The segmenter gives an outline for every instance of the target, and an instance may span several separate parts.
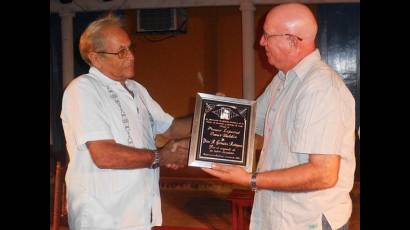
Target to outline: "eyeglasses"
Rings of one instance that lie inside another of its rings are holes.
[[[109,54],[114,55],[118,55],[116,56],[120,59],[122,59],[126,58],[129,53],[134,53],[135,48],[134,45],[130,45],[130,46],[120,49],[119,51],[114,53],[114,52],[97,51],[94,52],[96,53]]]
[[[269,34],[265,32],[263,34],[264,39],[267,40],[271,37],[276,36],[285,36],[294,37],[298,39],[299,41],[303,41],[303,39],[296,35],[285,33],[287,34]]]

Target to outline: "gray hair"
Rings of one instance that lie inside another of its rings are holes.
[[[89,24],[85,31],[81,35],[79,43],[79,48],[82,59],[88,64],[91,65],[91,63],[88,57],[88,53],[93,51],[100,50],[104,49],[104,37],[102,33],[106,28],[111,27],[115,27],[124,28],[124,24],[120,18],[110,13],[106,16],[98,19]]]

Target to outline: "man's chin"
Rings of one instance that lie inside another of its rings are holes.
[[[129,72],[124,75],[128,78],[133,78],[134,76],[134,72]]]
[[[274,62],[275,63],[276,62],[272,61],[274,60],[268,59],[268,63],[273,66],[275,66]]]

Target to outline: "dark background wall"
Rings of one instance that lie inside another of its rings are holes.
[[[61,102],[63,89],[62,84],[62,75],[61,38],[61,34],[60,17],[56,14],[50,14],[50,81],[50,150],[53,152],[60,152],[64,151],[65,143],[63,135],[63,131],[61,121],[59,117],[59,112],[61,109]]]

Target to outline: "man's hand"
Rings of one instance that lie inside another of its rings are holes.
[[[242,186],[249,187],[250,185],[251,174],[245,171],[242,167],[238,166],[232,166],[213,163],[211,169],[207,168],[201,168],[202,170],[211,175],[217,177],[223,181],[225,182],[237,184]]]
[[[172,140],[167,143],[160,151],[161,158],[160,159],[160,166],[166,166],[167,168],[171,168],[175,170],[181,168],[186,167],[187,165],[188,158],[188,154],[190,138],[183,138],[185,139],[176,140]]]

